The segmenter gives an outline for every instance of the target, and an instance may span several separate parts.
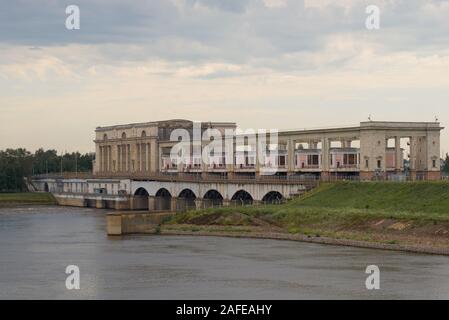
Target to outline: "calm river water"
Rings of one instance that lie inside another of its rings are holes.
[[[247,299],[350,299],[373,298],[386,299],[449,298],[449,258],[447,257],[311,244],[287,241],[209,237],[155,236],[128,236],[120,238],[107,238],[105,231],[105,210],[53,207],[32,207],[28,208],[0,209],[0,299]],[[377,264],[381,271],[381,289],[373,292],[365,289],[366,265]],[[65,267],[72,264],[80,267],[81,289],[68,291],[65,286]]]

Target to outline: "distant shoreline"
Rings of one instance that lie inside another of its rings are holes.
[[[23,193],[0,193],[0,208],[9,208],[25,206],[30,205],[54,205],[57,203],[51,193],[37,192],[25,192]]]

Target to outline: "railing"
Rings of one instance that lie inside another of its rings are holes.
[[[340,164],[340,165],[333,167],[330,168],[332,169],[358,169],[361,167],[357,164]]]
[[[236,164],[234,167],[234,169],[255,169],[255,165],[253,164],[247,164],[249,165],[243,164]]]
[[[214,164],[209,166],[208,165],[208,169],[212,169],[210,170],[217,169],[226,169],[227,166],[224,164]]]
[[[96,173],[94,176],[92,173],[80,172],[76,173],[72,172],[65,172],[61,173],[54,173],[34,175],[31,178],[35,180],[42,179],[91,179],[95,178],[116,179],[156,180],[173,182],[180,181],[197,182],[238,183],[272,183],[291,184],[298,183],[307,185],[311,184],[316,185],[319,181],[326,182],[349,181],[359,181],[363,179],[358,175],[332,175],[325,176],[301,175],[255,175],[247,176],[225,175],[202,173],[166,173],[162,172],[158,173],[138,172],[120,172]],[[371,181],[389,181],[394,182],[407,181],[426,180],[425,175],[416,175],[416,178],[409,175],[399,174],[388,174],[382,173],[370,178]],[[442,176],[441,180],[449,180],[449,176]]]
[[[257,176],[231,176],[207,174],[184,174],[156,173],[134,172],[127,172],[125,173],[97,173],[94,178],[120,178],[125,179],[148,180],[152,180],[172,182],[182,181],[183,182],[196,182],[237,183],[271,183],[292,184],[297,183],[307,185],[316,185],[319,179],[314,177],[288,176],[263,175]]]
[[[295,168],[300,170],[301,169],[319,169],[321,168],[320,165],[313,165],[309,164],[311,165],[297,166]]]
[[[51,173],[32,175],[33,180],[34,179],[85,179],[89,179],[93,178],[93,176],[92,172],[64,172],[60,173]]]

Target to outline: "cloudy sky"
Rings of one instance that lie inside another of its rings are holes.
[[[93,132],[96,126],[179,118],[209,121],[236,121],[243,128],[277,128],[281,129],[321,127],[356,124],[367,119],[369,113],[376,120],[413,121],[434,121],[436,115],[444,125],[449,125],[449,0],[127,0],[38,0],[0,0],[0,149],[20,146],[33,150],[39,147],[54,148],[60,151],[93,151]],[[81,30],[67,30],[65,7],[73,4],[79,6],[81,13]],[[367,4],[376,4],[380,9],[380,30],[368,30],[365,26]],[[449,152],[449,134],[444,132],[442,150]]]

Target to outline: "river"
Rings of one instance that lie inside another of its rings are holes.
[[[60,207],[0,208],[0,299],[365,299],[449,299],[449,257],[437,256],[276,240],[199,237],[137,235],[118,238],[107,238],[105,231],[105,211],[92,209]],[[365,284],[367,264],[380,267],[380,290],[367,290]],[[69,265],[78,265],[80,272],[80,290],[67,290],[65,269]]]

